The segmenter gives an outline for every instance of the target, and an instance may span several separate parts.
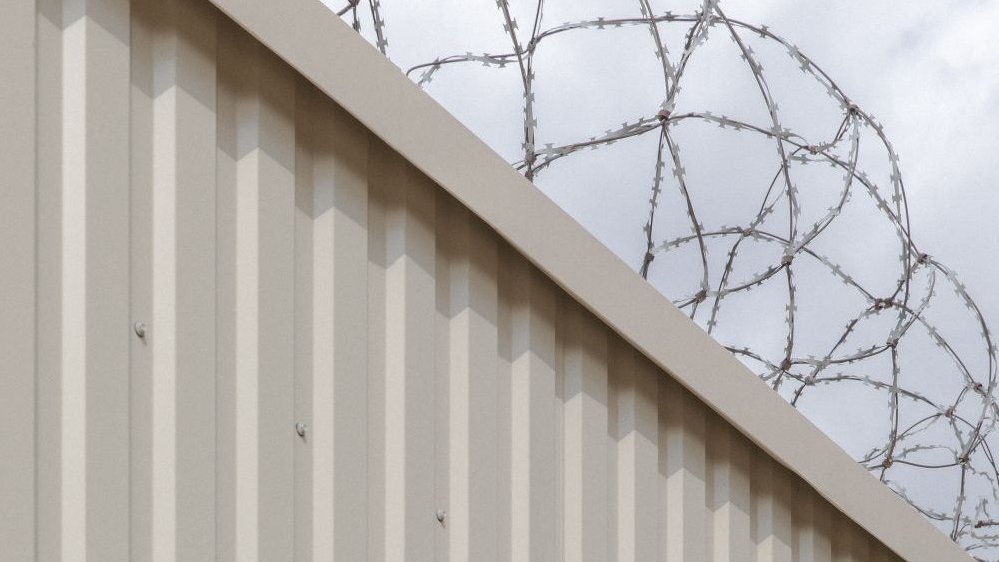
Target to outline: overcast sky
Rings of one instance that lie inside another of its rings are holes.
[[[913,0],[902,2],[859,0],[756,0],[727,7],[742,18],[763,22],[794,41],[836,79],[842,88],[883,122],[900,155],[912,215],[914,236],[930,252],[938,255],[959,272],[993,321],[999,318],[999,292],[994,290],[999,242],[993,221],[999,216],[999,68],[999,2],[984,0],[953,1]]]
[[[756,0],[721,4],[728,17],[766,26],[793,44],[820,66],[857,105],[880,120],[899,157],[907,192],[912,235],[919,248],[956,270],[992,325],[999,316],[999,294],[992,290],[999,239],[991,222],[999,213],[999,167],[997,161],[999,108],[999,1]],[[645,26],[602,31],[586,30],[546,38],[535,57],[537,144],[561,146],[655,114],[663,97],[662,70]],[[613,145],[567,157],[538,175],[536,184],[631,266],[638,269],[644,252],[644,226],[659,136],[648,134]],[[674,130],[701,219],[709,227],[746,223],[745,210],[757,207],[776,163],[772,142],[746,141],[743,133],[685,125]],[[403,69],[449,55],[511,52],[495,1],[441,0],[421,2],[381,0],[390,59]],[[516,64],[500,69],[462,62],[440,70],[425,89],[511,163],[521,159],[523,99]],[[764,125],[769,121],[752,77],[722,30],[714,30],[684,78],[676,112],[708,110]],[[858,278],[880,289],[891,285],[898,274],[898,239],[874,207],[851,202],[849,212],[815,246]],[[796,67],[798,63],[767,41],[748,39],[758,54],[780,107],[782,124],[814,141],[829,140],[842,118],[842,109]],[[889,427],[885,394],[845,385],[834,385],[798,405],[804,413],[857,458],[883,441]],[[796,271],[800,294],[796,356],[822,355],[856,311],[868,305],[827,274],[802,267]],[[728,298],[715,336],[723,343],[779,357],[783,344],[786,286],[747,292],[748,298]],[[906,383],[943,404],[965,384],[927,336],[916,334],[900,349]],[[979,332],[961,302],[945,295],[927,313],[978,373],[987,372],[987,355],[981,353]],[[543,29],[568,21],[639,16],[637,0],[547,0]],[[689,247],[657,258],[649,281],[673,299],[698,290],[698,257]],[[955,476],[893,469],[917,500],[945,510],[954,494]],[[803,215],[814,221],[825,211],[842,171],[795,170],[804,202]],[[659,240],[689,233],[682,199],[663,199],[655,233]],[[888,184],[887,154],[864,139],[860,167]],[[842,371],[883,380],[892,367],[884,357]],[[654,12],[692,13],[701,3],[689,0],[650,0]],[[858,330],[852,348],[883,344],[886,323]],[[535,0],[510,1],[523,36],[528,36]],[[678,57],[686,25],[663,29],[665,43]],[[759,264],[773,263],[774,255],[750,248],[740,249]],[[362,34],[373,40],[370,14],[363,15]],[[913,421],[927,413],[913,406],[902,417]],[[922,439],[946,441],[947,436],[928,431]],[[969,495],[995,493],[987,484]]]

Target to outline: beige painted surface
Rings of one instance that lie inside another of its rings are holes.
[[[12,560],[31,560],[34,549],[35,523],[35,402],[37,355],[34,345],[36,299],[35,238],[35,148],[36,104],[34,73],[35,8],[30,2],[12,3],[0,4],[0,160],[0,507],[8,521],[0,524],[0,558],[8,557]]]
[[[861,469],[403,77],[318,3],[257,0],[41,0],[0,4],[0,95],[3,220],[0,224],[0,357],[2,372],[0,455],[0,561],[566,560],[701,561],[963,560],[963,553]],[[228,11],[268,46],[230,21],[212,3]]]

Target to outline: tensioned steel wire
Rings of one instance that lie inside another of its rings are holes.
[[[766,27],[728,17],[715,0],[705,0],[693,14],[655,13],[649,0],[637,0],[637,17],[595,18],[545,27],[545,0],[530,0],[534,17],[527,28],[520,27],[507,0],[496,0],[498,18],[509,41],[509,52],[448,54],[408,69],[407,74],[422,87],[455,65],[472,64],[487,68],[515,68],[523,100],[522,156],[511,164],[532,181],[558,163],[628,139],[646,136],[657,138],[657,150],[648,163],[653,172],[644,224],[639,273],[648,279],[667,254],[690,250],[699,281],[679,294],[663,293],[710,333],[715,333],[731,298],[776,283],[784,291],[782,352],[737,345],[725,346],[797,407],[803,398],[831,385],[861,385],[883,396],[884,411],[867,413],[887,419],[885,434],[858,461],[979,559],[999,553],[999,476],[989,437],[996,424],[996,344],[980,309],[953,271],[921,248],[912,235],[905,189],[898,157],[881,124],[849,98],[825,72],[794,45]],[[586,30],[608,32],[633,27],[647,27],[661,71],[663,102],[654,112],[594,136],[559,145],[538,144],[535,57],[554,37]],[[766,140],[772,148],[773,175],[769,184],[761,185],[758,211],[741,225],[704,226],[704,209],[695,204],[698,185],[689,179],[676,130],[691,121]],[[676,111],[685,77],[695,53],[716,38],[728,38],[753,78],[755,91],[743,93],[761,102],[768,118],[757,123],[704,111]],[[896,281],[888,287],[862,282],[818,246],[858,194],[866,196],[897,239]],[[808,138],[787,128],[760,56],[748,39],[779,46],[808,78],[815,80],[839,106],[839,126],[827,138]],[[845,325],[820,326],[829,344],[820,355],[800,353],[802,295],[798,270],[804,262],[841,283],[862,302]],[[793,179],[802,166],[828,166],[843,174],[836,198],[815,220],[802,218],[812,192],[799,188]],[[918,346],[906,344],[917,333],[933,342],[949,362],[945,392],[926,391],[926,379],[945,380],[903,364],[905,355]],[[359,31],[364,24],[373,26],[376,47],[386,54],[388,43],[380,0],[352,0],[337,11]],[[927,312],[932,305],[949,306],[938,297],[946,287],[965,308],[950,306],[947,312],[964,314],[979,332],[944,334]],[[681,235],[660,236],[656,227],[667,190],[679,198],[689,229]],[[874,142],[887,154],[888,183],[881,183],[861,167],[862,142]],[[752,244],[773,248],[774,260],[751,274],[740,274],[740,250]],[[883,328],[874,344],[848,349],[852,335],[873,323]],[[667,26],[684,26],[682,48],[675,54],[667,48],[663,32]],[[963,344],[973,339],[985,360],[975,366]],[[917,488],[938,485],[952,491],[942,500]],[[721,249],[724,259],[714,264],[708,254]]]

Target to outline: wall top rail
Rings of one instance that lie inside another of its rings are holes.
[[[424,92],[319,1],[276,2],[272,0],[210,0],[214,4],[346,110],[412,164],[480,217],[563,289],[785,467],[800,476],[824,498],[900,556],[909,561],[969,560],[968,555],[857,463],[646,282]]]

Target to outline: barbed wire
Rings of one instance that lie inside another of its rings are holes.
[[[898,156],[880,123],[851,100],[828,74],[793,44],[765,27],[728,17],[715,0],[706,0],[691,14],[655,13],[649,0],[636,0],[639,16],[616,18],[598,17],[544,28],[545,0],[533,0],[531,27],[521,30],[507,0],[496,0],[500,22],[510,43],[508,52],[450,54],[409,68],[406,73],[423,88],[439,73],[455,65],[474,63],[489,68],[517,67],[523,102],[522,156],[511,164],[531,181],[560,161],[625,140],[649,135],[658,137],[638,272],[648,279],[667,254],[693,247],[698,280],[693,287],[668,297],[710,333],[716,334],[727,299],[766,286],[780,285],[784,295],[782,350],[778,353],[736,345],[725,346],[797,408],[805,395],[836,385],[863,385],[884,397],[887,411],[866,414],[887,417],[887,434],[856,460],[979,559],[999,553],[999,471],[988,439],[996,425],[996,344],[980,309],[952,269],[919,248],[911,233],[908,204]],[[588,30],[605,31],[632,27],[647,27],[661,71],[663,100],[654,112],[590,137],[559,145],[537,145],[535,56],[552,37]],[[702,123],[771,143],[775,166],[771,181],[763,187],[758,211],[743,224],[706,227],[681,155],[676,131],[687,123]],[[732,40],[768,117],[760,124],[706,111],[676,111],[684,79],[696,52],[717,35]],[[895,281],[885,288],[862,282],[820,249],[817,242],[842,215],[858,192],[869,196],[882,221],[891,227],[899,247]],[[839,126],[826,138],[808,138],[787,128],[753,40],[779,46],[808,78],[815,80],[839,106]],[[857,295],[861,302],[844,327],[820,326],[829,343],[823,354],[801,354],[800,286],[796,274],[805,265],[819,269]],[[966,334],[946,337],[928,313],[943,285],[948,285],[976,327],[985,364],[976,368],[955,342],[967,340]],[[804,220],[802,210],[809,202],[793,181],[800,167],[822,163],[843,174],[835,201],[815,220]],[[905,354],[925,353],[921,345],[907,343],[918,333],[928,338],[948,360],[953,383],[941,392],[926,390],[943,377],[901,364]],[[690,231],[681,235],[659,236],[660,209],[666,190],[675,190]],[[890,172],[888,186],[881,185],[859,165],[862,148],[872,141],[885,151]],[[739,250],[748,245],[773,249],[777,258],[751,274],[737,275]],[[386,28],[379,0],[367,0],[377,48],[387,54]],[[667,48],[662,29],[671,26],[686,26],[678,57]],[[351,0],[337,12],[361,30],[360,0]],[[953,485],[948,501],[926,500],[925,486]],[[864,327],[876,341],[853,350],[846,347]],[[719,272],[708,255],[717,247],[724,257]],[[886,368],[868,367],[887,358]],[[866,327],[879,322],[884,325],[877,331]]]

